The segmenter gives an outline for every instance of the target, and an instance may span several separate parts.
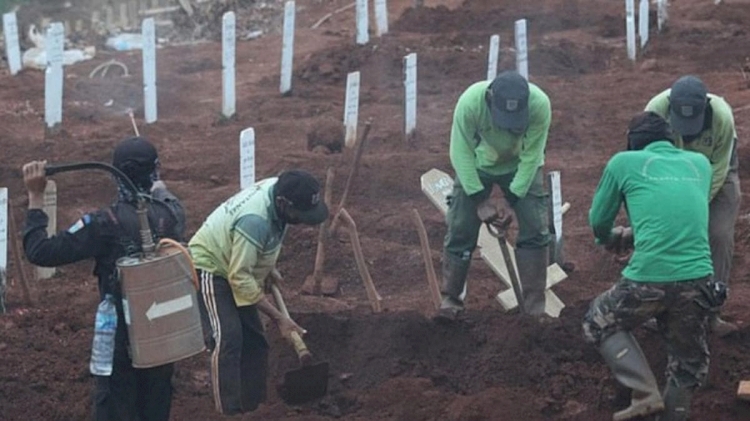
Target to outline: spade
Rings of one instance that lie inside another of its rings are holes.
[[[295,405],[321,398],[327,393],[328,386],[329,366],[328,362],[313,363],[313,356],[300,336],[297,332],[292,332],[290,339],[302,367],[285,373],[283,382],[277,389],[280,397],[288,404]],[[271,287],[274,298],[279,309],[285,317],[290,317],[279,288],[273,283]]]

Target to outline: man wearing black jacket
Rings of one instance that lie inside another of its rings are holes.
[[[98,277],[100,300],[109,295],[113,296],[117,312],[117,323],[111,376],[94,376],[93,419],[97,421],[168,421],[171,407],[173,364],[144,369],[133,368],[128,351],[128,334],[123,314],[122,297],[116,269],[116,259],[141,251],[141,243],[136,207],[136,197],[118,180],[119,194],[117,201],[109,206],[84,215],[67,230],[48,238],[46,230],[49,218],[43,211],[43,195],[46,184],[45,169],[46,161],[34,161],[23,165],[24,182],[28,191],[29,205],[23,235],[24,250],[28,260],[37,266],[54,267],[92,258],[95,262],[94,274]],[[131,179],[140,193],[147,195],[148,218],[156,243],[161,238],[169,238],[179,241],[184,239],[185,215],[180,201],[167,190],[163,182],[158,180],[158,156],[155,147],[144,138],[134,137],[122,141],[113,152],[113,165]]]

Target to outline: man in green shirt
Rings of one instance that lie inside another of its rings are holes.
[[[275,321],[284,337],[289,337],[294,330],[301,335],[305,333],[297,324],[274,307],[264,295],[266,280],[275,266],[288,225],[318,225],[328,218],[328,210],[320,195],[320,186],[313,176],[304,171],[289,170],[276,177],[265,179],[231,197],[212,212],[189,242],[190,251],[201,282],[200,289],[202,297],[199,304],[206,332],[211,332],[207,346],[211,353],[211,381],[216,408],[222,414],[231,415],[254,411],[266,396],[268,346],[258,311]]]
[[[455,319],[463,309],[463,294],[472,254],[477,244],[479,230],[483,222],[492,222],[498,218],[498,210],[489,198],[496,183],[501,189],[508,204],[513,208],[519,227],[515,255],[524,298],[525,312],[535,315],[544,315],[548,241],[549,243],[547,194],[543,183],[543,169],[545,150],[551,119],[550,100],[543,91],[514,71],[506,71],[497,76],[492,82],[484,81],[473,84],[459,98],[454,112],[450,143],[450,158],[456,177],[446,218],[448,227],[444,243],[443,265],[442,300],[439,318]]]
[[[668,123],[655,112],[643,112],[634,117],[629,126],[627,151],[614,155],[606,165],[593,199],[588,219],[597,242],[618,253],[634,245],[634,251],[618,283],[595,299],[584,318],[583,327],[586,339],[596,345],[618,381],[633,390],[631,406],[613,415],[615,421],[631,419],[662,412],[660,421],[685,421],[688,417],[691,395],[703,382],[707,376],[709,360],[706,332],[709,311],[723,304],[723,284],[713,281],[708,236],[709,197],[712,175],[709,161],[702,155],[680,150],[674,146]],[[656,319],[668,349],[667,382],[663,396],[659,392],[657,383],[645,357],[631,331],[652,317]],[[623,233],[622,227],[612,227],[622,205],[632,225],[632,236]]]
[[[709,211],[709,238],[715,279],[728,284],[730,276],[734,246],[735,223],[739,212],[741,195],[737,153],[737,138],[732,109],[722,97],[709,93],[701,80],[694,76],[682,76],[671,87],[655,96],[646,106],[646,111],[653,111],[668,120],[675,132],[675,143],[677,147],[701,153],[710,160],[712,171],[712,178]],[[721,319],[718,313],[711,317],[711,329],[721,337],[738,330],[736,326]]]

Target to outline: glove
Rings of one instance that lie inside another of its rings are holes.
[[[702,282],[698,284],[697,288],[702,294],[694,300],[698,305],[707,310],[714,311],[722,306],[728,297],[728,287],[724,282],[711,279],[704,283]]]
[[[606,250],[616,254],[622,254],[633,248],[634,240],[632,232],[632,228],[627,228],[620,226],[612,228],[609,240],[605,246]]]

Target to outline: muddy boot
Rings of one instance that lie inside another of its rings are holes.
[[[692,392],[687,388],[681,388],[668,384],[664,392],[663,398],[665,407],[663,414],[657,417],[657,421],[687,421],[689,417]]]
[[[719,337],[725,337],[738,331],[738,327],[734,324],[726,321],[721,318],[719,314],[714,314],[709,318],[710,328],[711,332],[715,333]]]
[[[656,380],[640,347],[630,332],[619,331],[602,342],[599,350],[617,380],[622,384],[632,390],[631,405],[627,408],[614,414],[613,421],[628,420],[653,414],[663,411],[665,406],[659,391]]]
[[[442,301],[437,318],[445,320],[455,320],[464,309],[464,304],[460,297],[463,291],[470,264],[470,259],[465,260],[448,252],[443,253],[441,295]]]
[[[518,271],[518,275],[523,293],[524,305],[524,309],[525,313],[536,316],[540,316],[545,314],[545,300],[546,280],[548,256],[548,250],[546,247],[535,249],[515,249],[515,255]]]

